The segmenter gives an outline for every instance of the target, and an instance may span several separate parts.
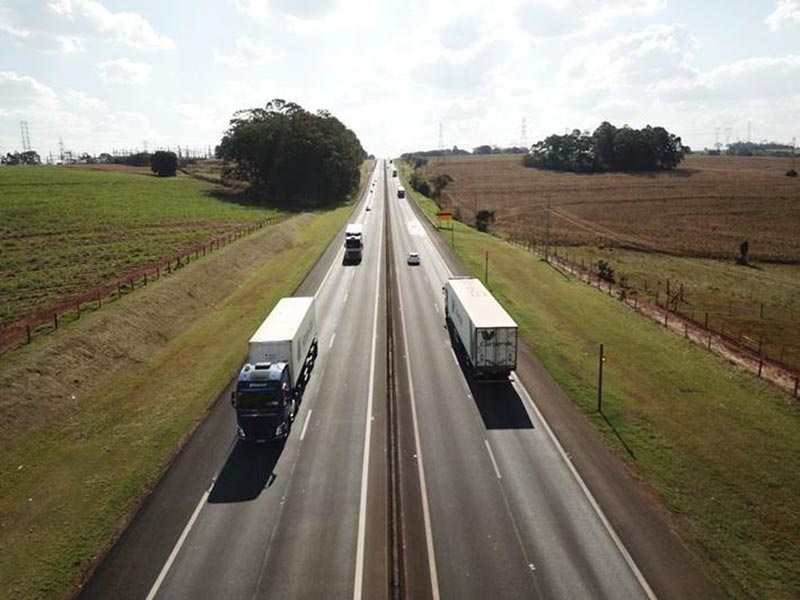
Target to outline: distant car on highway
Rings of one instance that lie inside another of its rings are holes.
[[[407,260],[408,265],[419,265],[420,263],[420,256],[418,252],[413,252],[413,251],[408,253]]]
[[[371,205],[367,205],[365,209],[367,211],[371,211]]]

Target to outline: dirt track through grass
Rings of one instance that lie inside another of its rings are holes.
[[[570,281],[528,252],[456,222],[455,251],[471,273],[483,278],[485,251],[489,252],[489,287],[519,323],[521,331],[539,359],[567,393],[670,510],[674,527],[703,561],[714,579],[729,596],[740,598],[797,598],[800,594],[800,479],[800,408],[768,384],[733,369],[730,365],[677,337],[664,333],[657,325],[576,280]],[[596,412],[597,348],[604,342],[607,356],[604,399],[605,413],[637,457],[632,462],[611,429]],[[432,215],[435,207],[431,201],[421,200],[425,210]]]

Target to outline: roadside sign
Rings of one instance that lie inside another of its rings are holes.
[[[453,215],[451,211],[440,211],[436,213],[436,215],[437,219],[442,220],[451,220]]]

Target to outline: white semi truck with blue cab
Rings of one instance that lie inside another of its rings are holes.
[[[237,415],[237,431],[240,440],[251,442],[269,442],[286,438],[289,434],[305,386],[317,355],[318,346],[313,297],[295,297],[281,299],[249,341],[247,363],[241,368],[231,400]]]

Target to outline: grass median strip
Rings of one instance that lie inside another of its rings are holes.
[[[129,298],[38,344],[16,353],[0,366],[0,381],[24,378],[27,400],[22,399],[24,387],[6,388],[0,407],[0,439],[2,443],[0,497],[0,593],[19,598],[55,598],[69,595],[96,557],[111,544],[128,517],[157,480],[163,468],[241,363],[248,337],[280,297],[288,295],[298,285],[353,210],[352,205],[325,212],[300,215],[271,230],[263,230],[203,261],[187,266],[181,273]],[[87,377],[104,377],[102,386],[79,381],[54,381],[54,390],[41,385],[38,402],[31,387],[47,376],[48,362],[63,348],[76,373],[83,353]],[[108,377],[99,366],[112,368],[115,354],[126,365]],[[71,395],[70,384],[84,392]],[[187,301],[186,316],[180,305]]]
[[[448,244],[454,241],[456,254],[472,274],[483,279],[487,251],[489,287],[519,323],[521,332],[543,364],[573,400],[664,502],[674,516],[674,524],[688,544],[702,557],[713,578],[728,596],[789,598],[800,596],[800,546],[796,543],[800,525],[800,421],[799,407],[770,385],[732,368],[729,364],[682,339],[663,332],[659,326],[577,280],[569,280],[529,252],[456,222],[454,234],[441,232]],[[605,343],[604,409],[607,417],[637,458],[631,462],[609,424],[596,412],[598,344]],[[430,218],[437,209],[431,200],[413,194]]]

